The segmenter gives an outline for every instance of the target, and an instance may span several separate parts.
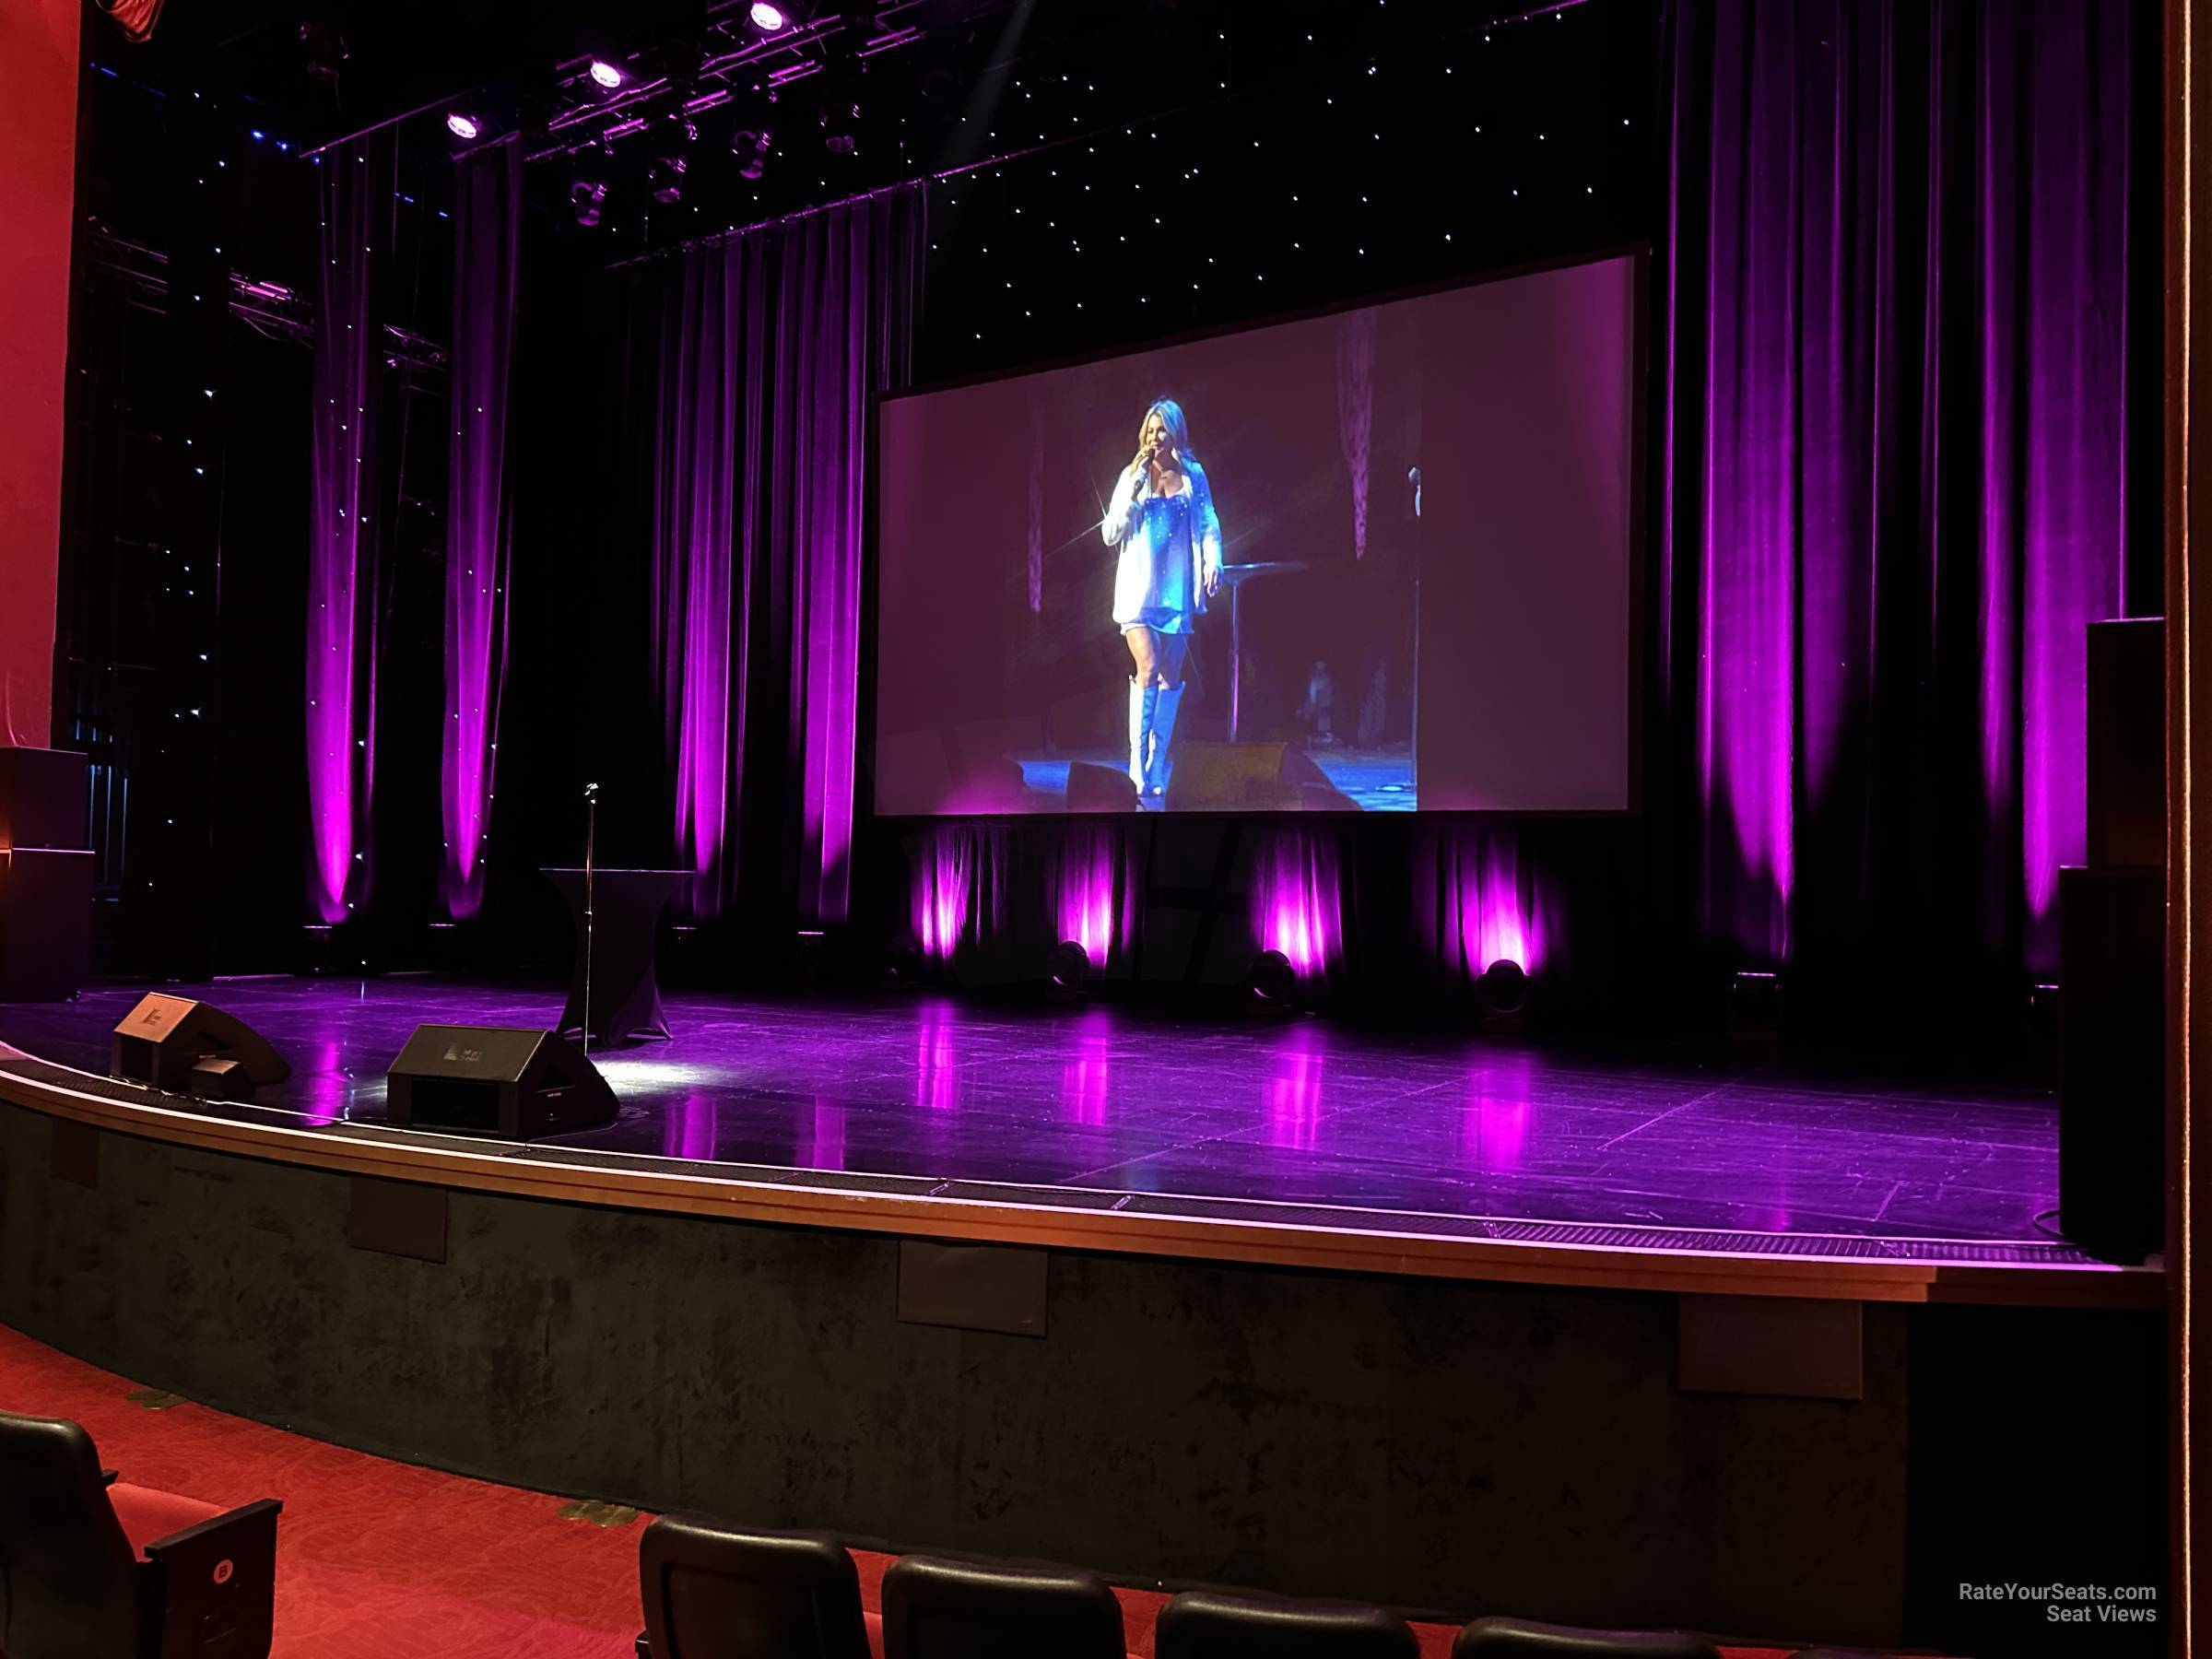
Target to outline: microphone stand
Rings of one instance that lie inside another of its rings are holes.
[[[1421,620],[1421,593],[1426,538],[1422,532],[1422,474],[1418,465],[1408,468],[1407,480],[1412,491],[1414,564],[1412,678],[1413,693],[1410,766],[1418,809],[1419,757]]]
[[[582,1050],[588,1057],[592,1038],[593,1000],[592,996],[594,927],[594,879],[596,806],[598,787],[595,782],[585,784],[587,809],[587,827],[583,870],[584,970],[583,973]]]

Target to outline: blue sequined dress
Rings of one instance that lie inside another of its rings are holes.
[[[1112,619],[1120,630],[1145,625],[1163,633],[1182,634],[1206,608],[1206,577],[1221,563],[1221,532],[1204,470],[1195,460],[1184,456],[1183,488],[1170,497],[1154,493],[1147,477],[1125,469],[1100,526],[1105,544],[1119,548]]]

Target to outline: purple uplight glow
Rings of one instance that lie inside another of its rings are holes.
[[[718,1138],[717,1102],[712,1096],[703,1093],[689,1093],[667,1108],[663,1128],[663,1155],[696,1160],[712,1160],[716,1155]]]
[[[972,833],[956,828],[928,833],[913,852],[911,893],[912,927],[924,956],[935,961],[949,961],[958,947],[966,924],[980,843]]]
[[[1070,827],[1059,849],[1057,922],[1058,936],[1082,944],[1096,970],[1104,970],[1114,954],[1124,947],[1124,928],[1135,906],[1122,881],[1124,855],[1121,836],[1109,828]]]
[[[915,1078],[916,1104],[934,1112],[948,1112],[959,1106],[961,1094],[961,1064],[956,1042],[956,1014],[939,1004],[923,1008],[918,1027],[918,1051]]]
[[[479,124],[472,117],[458,111],[446,115],[445,124],[453,135],[464,140],[475,140],[479,135]]]
[[[310,906],[322,924],[343,923],[366,893],[375,739],[376,543],[367,528],[375,383],[371,374],[371,228],[391,195],[389,146],[371,140],[361,147],[339,146],[318,174],[323,222],[311,415],[311,473],[305,721],[311,839]]]
[[[814,1100],[808,1120],[808,1133],[800,1149],[800,1161],[805,1167],[816,1170],[842,1170],[845,1166],[846,1112],[842,1106],[824,1097],[818,1097]]]
[[[1438,830],[1434,858],[1422,860],[1423,919],[1440,958],[1474,981],[1500,960],[1511,960],[1532,976],[1542,969],[1547,954],[1547,912],[1550,908],[1547,888],[1522,853],[1518,832],[1511,827],[1448,827]]]
[[[1278,1054],[1275,1074],[1262,1083],[1268,1141],[1273,1146],[1310,1151],[1318,1147],[1323,1100],[1324,1054],[1319,1035],[1310,1027],[1299,1029],[1290,1046]]]
[[[441,800],[444,839],[440,875],[441,898],[450,918],[465,921],[481,909],[507,644],[508,515],[504,458],[520,222],[521,150],[512,140],[474,153],[458,163],[455,184],[453,336],[450,359],[453,418],[450,441],[444,666],[445,720],[441,733]]]
[[[1508,1055],[1481,1060],[1469,1077],[1459,1126],[1459,1156],[1469,1167],[1494,1173],[1508,1173],[1520,1168],[1534,1116],[1532,1064],[1526,1055]]]
[[[1262,853],[1253,888],[1257,908],[1254,923],[1262,948],[1280,951],[1301,977],[1319,973],[1333,964],[1341,947],[1342,915],[1338,858],[1335,843],[1293,830],[1276,832]]]
[[[1514,962],[1527,974],[1535,976],[1560,947],[1551,919],[1558,908],[1551,885],[1523,850],[1518,830],[1512,826],[1446,826],[1417,840],[1415,885],[1418,920],[1424,942],[1446,967],[1472,982],[1500,959]]]
[[[1111,1030],[1104,1013],[1095,1010],[1086,1015],[1073,1055],[1063,1066],[1061,1096],[1063,1108],[1070,1121],[1089,1127],[1102,1127],[1107,1124],[1111,1065]]]
[[[348,1080],[344,1073],[339,1044],[335,1039],[312,1044],[312,1061],[297,1068],[300,1088],[306,1099],[305,1120],[309,1124],[318,1126],[336,1122],[344,1116],[349,1092]]]
[[[591,79],[603,89],[613,90],[620,87],[626,79],[623,71],[616,65],[603,60],[594,59],[589,65],[588,72]]]
[[[749,10],[750,19],[755,26],[766,32],[773,33],[782,30],[788,20],[781,8],[766,0],[754,0]]]

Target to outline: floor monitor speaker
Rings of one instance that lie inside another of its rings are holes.
[[[2062,870],[2062,1055],[2059,1125],[2059,1226],[2068,1240],[2108,1260],[2137,1262],[2162,1247],[2164,1233],[2164,882],[2159,869],[2068,869]]]
[[[289,1076],[289,1067],[260,1034],[239,1019],[208,1004],[180,995],[155,993],[145,995],[113,1030],[110,1075],[166,1090],[235,1099],[249,1099],[254,1088],[281,1082]]]
[[[524,1141],[613,1123],[619,1110],[614,1093],[585,1053],[568,1041],[547,1030],[428,1024],[418,1027],[388,1071],[387,1116],[393,1126],[442,1129]]]
[[[2163,624],[2159,618],[2129,618],[2096,622],[2088,626],[2087,686],[2087,863],[2091,869],[2127,865],[2162,868],[2166,861],[2166,819]]]
[[[1308,754],[1284,742],[1225,743],[1188,740],[1175,744],[1164,806],[1171,811],[1358,810],[1358,804],[1334,788],[1319,765]]]

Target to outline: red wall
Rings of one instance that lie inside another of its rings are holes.
[[[0,64],[7,67],[6,95],[0,99],[0,744],[45,747],[49,742],[58,552],[80,0],[6,0],[0,4]]]

